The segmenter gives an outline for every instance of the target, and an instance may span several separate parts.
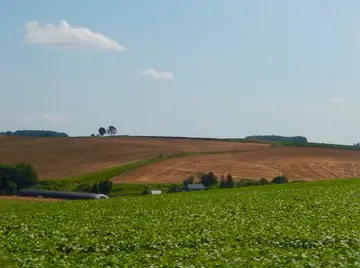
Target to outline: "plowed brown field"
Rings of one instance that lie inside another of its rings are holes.
[[[289,180],[318,180],[336,178],[348,178],[360,176],[360,152],[336,149],[314,148],[278,147],[239,153],[189,156],[189,157],[171,159],[147,166],[138,169],[113,179],[114,182],[136,182],[140,183],[161,182],[182,182],[187,176],[195,174],[199,172],[207,172],[212,171],[218,176],[229,173],[236,179],[247,178],[259,179],[263,177],[270,179],[281,174],[288,176]]]
[[[125,137],[118,137],[100,138],[96,137],[82,138],[44,138],[22,137],[10,137],[0,136],[0,163],[12,164],[21,163],[19,162],[33,164],[39,176],[44,179],[53,178],[60,178],[84,174],[97,170],[135,160],[143,159],[156,156],[184,152],[224,151],[237,150],[250,150],[269,147],[271,144],[232,142],[210,141],[198,140],[145,138]]]

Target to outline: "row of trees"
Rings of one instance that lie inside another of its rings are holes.
[[[288,178],[283,175],[278,176],[269,181],[262,177],[260,180],[255,180],[248,178],[244,178],[240,180],[235,182],[231,174],[227,174],[226,176],[222,175],[220,181],[212,171],[207,173],[201,173],[198,177],[197,183],[195,180],[195,176],[191,176],[183,181],[183,188],[186,189],[188,184],[199,183],[203,184],[206,187],[210,188],[214,187],[227,188],[241,187],[255,185],[265,185],[270,183],[277,184],[288,183]],[[182,190],[180,186],[174,184],[170,187],[169,192],[177,192]]]
[[[117,128],[114,126],[109,126],[106,130],[104,127],[100,127],[98,130],[98,134],[97,135],[93,134],[91,134],[92,137],[99,136],[103,136],[107,134],[112,136],[116,134],[117,132]]]
[[[68,134],[60,132],[53,131],[47,130],[17,130],[13,132],[12,131],[0,132],[0,135],[10,136],[14,136],[33,137],[68,137]]]
[[[19,164],[15,166],[4,165],[0,165],[0,195],[12,195],[16,193],[16,191],[30,187],[37,183],[38,177],[35,170],[31,165],[27,164]]]
[[[244,139],[250,140],[269,141],[279,142],[282,141],[292,142],[303,143],[307,143],[308,141],[306,137],[302,136],[289,136],[271,135],[251,135],[253,136],[248,136]]]

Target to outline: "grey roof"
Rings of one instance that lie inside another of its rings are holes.
[[[206,187],[202,184],[188,184],[187,187],[189,189],[206,189]]]

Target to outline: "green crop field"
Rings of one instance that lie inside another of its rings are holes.
[[[341,181],[262,186],[211,191],[121,198],[102,200],[14,204],[0,202],[0,250],[10,255],[15,267],[164,267],[360,267],[360,179]]]

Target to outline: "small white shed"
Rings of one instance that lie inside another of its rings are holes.
[[[160,194],[163,192],[160,190],[151,190],[151,194],[153,195]]]

